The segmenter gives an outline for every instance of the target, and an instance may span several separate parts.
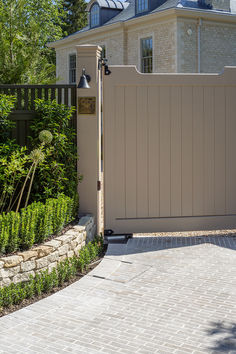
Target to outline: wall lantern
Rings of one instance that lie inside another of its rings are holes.
[[[90,83],[91,79],[90,75],[87,75],[85,70],[83,67],[82,72],[82,74],[80,78],[79,85],[78,83],[78,88],[85,89],[89,89],[90,87],[88,83],[89,81]]]

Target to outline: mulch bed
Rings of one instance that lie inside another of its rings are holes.
[[[63,289],[68,286],[77,281],[83,277],[96,267],[102,260],[106,252],[106,247],[104,247],[103,253],[88,266],[87,270],[82,273],[78,272],[76,276],[72,279],[69,281],[65,282],[62,286],[54,288],[50,292],[39,295],[41,296],[36,296],[30,299],[27,299],[23,300],[21,304],[17,305],[12,305],[12,306],[8,308],[0,309],[0,317],[2,317],[16,311],[28,306],[55,293]]]

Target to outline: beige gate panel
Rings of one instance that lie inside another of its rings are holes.
[[[134,67],[125,66],[119,67],[111,66],[111,75],[104,77],[104,118],[105,228],[111,228],[116,232],[142,232],[197,229],[207,229],[224,227],[236,227],[236,68],[225,68],[224,74],[139,74]]]

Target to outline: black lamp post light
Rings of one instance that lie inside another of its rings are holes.
[[[80,78],[79,85],[78,83],[78,88],[85,89],[89,89],[90,87],[88,83],[92,80],[91,79],[90,75],[86,74],[85,68],[82,69],[82,74]]]

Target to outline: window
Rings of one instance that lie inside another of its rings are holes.
[[[69,83],[71,84],[76,83],[76,55],[74,54],[70,55],[69,56]]]
[[[153,67],[152,63],[153,61],[153,52],[152,37],[148,37],[150,38],[141,39],[141,72],[146,73],[152,73]]]
[[[96,4],[94,4],[91,9],[90,16],[90,25],[91,27],[95,27],[98,26],[100,21],[99,20],[99,6]]]
[[[147,11],[148,11],[148,0],[137,0],[137,5],[136,3],[137,9],[137,13],[141,13]]]

